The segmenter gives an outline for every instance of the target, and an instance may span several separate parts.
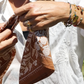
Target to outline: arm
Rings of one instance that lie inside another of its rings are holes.
[[[27,20],[29,20],[29,22],[30,22],[32,26],[32,30],[38,30],[47,28],[52,26],[56,24],[61,21],[66,22],[67,22],[68,18],[69,18],[69,16],[71,21],[74,14],[75,8],[76,8],[76,14],[78,17],[78,19],[71,25],[76,25],[77,21],[78,23],[82,17],[82,20],[79,25],[76,26],[78,26],[82,28],[84,28],[84,15],[83,15],[80,13],[81,9],[79,11],[74,5],[71,5],[71,9],[70,8],[70,4],[63,2],[46,1],[38,1],[36,2],[30,3],[23,6],[19,8],[15,11],[15,14],[20,16],[20,20],[23,22]],[[70,10],[72,9],[71,16],[70,18]],[[84,14],[84,11],[83,12]]]

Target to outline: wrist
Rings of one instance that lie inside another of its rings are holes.
[[[83,17],[84,9],[82,7],[78,6],[77,6],[74,4],[71,5],[70,3],[70,11],[72,12],[70,12],[68,20],[64,22],[64,23],[66,27],[69,26],[73,25],[76,26],[80,26],[83,22]]]
[[[61,17],[61,21],[63,22],[67,21],[70,16],[70,12],[71,8],[70,10],[70,4],[66,3],[62,3],[63,6],[61,6],[62,8],[61,12],[62,10]]]

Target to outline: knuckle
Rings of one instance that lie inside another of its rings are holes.
[[[35,19],[36,23],[37,22],[41,21],[41,19],[37,17]]]
[[[42,24],[38,24],[36,25],[38,28],[42,28],[44,26]]]
[[[35,16],[36,14],[35,10],[33,9],[35,8],[32,8],[31,13],[32,16]]]

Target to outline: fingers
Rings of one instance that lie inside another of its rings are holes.
[[[10,38],[0,42],[0,52],[16,44],[17,40],[17,38],[15,34],[13,34]]]
[[[30,22],[31,29],[32,31],[41,30],[49,27],[49,25],[46,25],[52,21],[48,19],[49,16],[45,14],[46,15],[40,15],[26,21],[24,21],[24,26],[27,26],[27,28]]]
[[[33,25],[34,25],[40,21],[38,20],[37,20],[34,18],[26,20],[23,22],[24,26]]]
[[[21,20],[19,21],[25,22],[23,21],[28,21],[28,23],[24,26],[27,26],[28,27],[29,25],[29,29],[34,31],[39,30],[45,29],[53,25],[53,18],[55,17],[52,16],[53,12],[52,10],[53,6],[50,10],[51,5],[52,6],[51,2],[46,3],[48,2],[44,3],[46,2],[42,2],[38,1],[40,2],[31,2],[27,4],[22,6],[15,11],[15,14],[21,17],[19,19]]]
[[[13,32],[9,29],[8,29],[4,30],[4,31],[0,33],[0,42],[4,40],[9,37],[12,33]]]
[[[39,9],[43,8],[38,6],[34,3],[36,2],[31,2],[27,4],[20,7],[16,9],[15,14],[19,16],[20,21],[22,21],[22,22],[28,19],[34,18],[35,16],[44,14],[44,12]]]
[[[46,21],[42,21],[44,22],[39,22],[36,24],[32,26],[31,25],[31,30],[34,31],[41,30],[49,28],[47,25]]]
[[[33,7],[33,4],[30,4],[31,2],[27,4],[20,7],[16,9],[15,14],[19,16],[27,12],[29,12],[27,11]]]
[[[2,32],[0,32],[0,56],[4,56],[8,55],[8,52],[10,52],[12,48],[16,43],[17,42],[17,38],[16,35],[11,31],[13,30],[7,29],[6,29]],[[0,27],[2,27],[4,23],[2,24],[1,22]]]
[[[23,22],[32,18],[33,18],[35,17],[31,17],[29,13],[26,13],[24,14],[19,17],[19,19],[22,23]]]
[[[27,23],[27,20],[31,25],[34,25],[38,23],[38,22],[42,22],[46,20],[48,20],[48,16],[46,15],[40,15],[38,16],[32,17],[31,19],[27,19],[27,16],[25,20],[24,21],[22,17],[22,19],[24,23],[25,25],[23,26],[27,26],[27,24],[26,25],[25,22]]]
[[[26,21],[26,20],[32,20],[35,19],[37,22],[40,18],[45,18],[46,19],[46,17],[45,17],[47,14],[46,13],[39,12],[39,9],[31,8],[31,9],[29,9],[29,11],[21,15],[19,18],[20,21],[24,22],[24,21]],[[39,18],[40,15],[40,18]],[[38,17],[38,18],[37,17]]]

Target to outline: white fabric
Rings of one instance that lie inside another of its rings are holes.
[[[83,77],[81,70],[82,65],[84,57],[84,38],[81,34],[81,29],[76,27],[71,26],[66,28],[62,22],[58,23],[58,24],[54,26],[49,29],[50,43],[51,52],[53,61],[55,67],[55,71],[52,75],[47,78],[40,81],[34,84],[84,84]],[[18,43],[15,45],[16,49],[16,55],[10,67],[4,77],[3,80],[2,84],[19,84],[19,75],[20,63],[22,58],[25,42],[24,36],[23,36],[20,25],[18,24],[16,27],[14,32],[16,32],[18,39]],[[0,1],[0,22],[2,22],[7,21],[9,17],[13,14],[13,12],[10,6],[10,5],[7,0],[1,0]],[[78,4],[81,0],[55,0],[58,1],[70,2],[74,4]],[[3,6],[3,10],[2,8]],[[7,4],[6,2],[7,1]]]

